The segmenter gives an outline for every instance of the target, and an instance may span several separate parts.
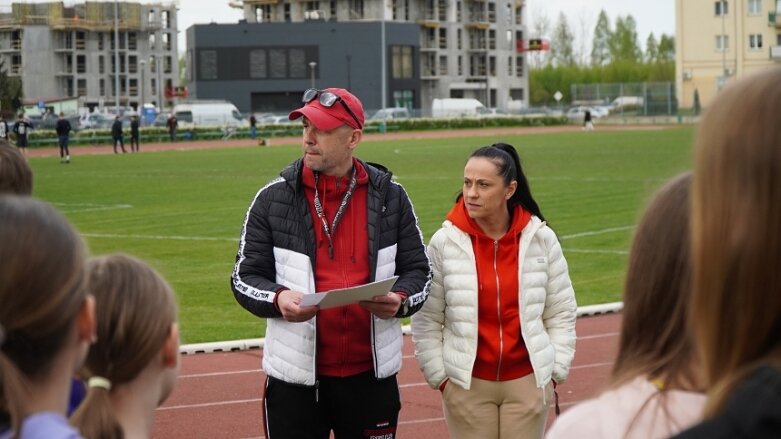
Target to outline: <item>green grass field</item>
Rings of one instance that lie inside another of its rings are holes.
[[[72,165],[61,165],[55,157],[30,159],[35,173],[35,196],[55,204],[85,236],[93,255],[122,251],[146,259],[172,283],[178,295],[183,343],[262,337],[266,324],[242,309],[234,300],[229,285],[241,223],[247,208],[258,189],[276,175],[281,168],[301,154],[298,145],[267,148],[241,148],[141,153],[137,155],[104,155],[80,156],[76,147]],[[460,188],[465,158],[474,148],[500,140],[513,144],[519,149],[535,197],[552,227],[561,238],[580,306],[620,300],[626,257],[633,226],[649,195],[670,177],[689,168],[692,128],[674,128],[661,130],[547,134],[430,140],[363,142],[356,152],[360,158],[386,165],[411,194],[426,240],[437,230]]]

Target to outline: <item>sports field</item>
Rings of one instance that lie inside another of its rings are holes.
[[[141,153],[134,155],[79,155],[75,148],[73,164],[63,166],[53,157],[30,159],[35,175],[35,196],[55,204],[83,233],[93,254],[123,251],[147,260],[170,280],[178,295],[183,343],[189,343],[259,337],[264,334],[263,320],[255,318],[235,303],[229,285],[241,223],[249,204],[258,189],[276,175],[282,167],[300,155],[299,146],[276,146],[268,148],[225,148]],[[580,306],[620,300],[626,256],[634,222],[649,195],[668,178],[689,168],[692,128],[674,128],[657,130],[576,132],[512,135],[494,139],[487,137],[362,142],[356,154],[364,160],[385,164],[410,193],[427,240],[439,226],[460,188],[464,159],[475,148],[498,140],[513,144],[519,149],[534,195],[549,223],[561,238]]]

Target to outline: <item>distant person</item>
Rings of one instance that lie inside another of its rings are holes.
[[[575,352],[577,304],[564,254],[554,231],[548,227],[531,191],[516,150],[510,144],[499,143],[476,149],[465,163],[461,192],[442,226],[431,239],[427,250],[434,270],[430,297],[411,321],[416,358],[430,387],[440,390],[450,437],[460,439],[542,438],[550,404],[554,401],[554,385],[566,381]]]
[[[690,229],[690,198],[691,174],[687,173],[673,179],[658,191],[646,209],[635,231],[624,285],[622,319],[618,353],[606,391],[597,397],[572,407],[554,422],[546,438],[623,439],[666,438],[696,423],[701,416],[705,401],[693,337],[687,327],[687,309],[691,298]]]
[[[13,131],[16,136],[16,145],[22,152],[27,157],[28,137],[30,132],[33,128],[32,123],[25,117],[23,113],[20,113],[16,121],[13,126]]]
[[[708,106],[698,127],[694,145],[694,171],[692,224],[693,244],[693,291],[690,303],[690,325],[695,331],[695,347],[701,352],[708,398],[703,423],[677,436],[682,439],[699,438],[781,438],[781,236],[781,126],[776,109],[781,108],[781,68],[774,67],[728,83]]]
[[[352,154],[361,141],[365,117],[361,101],[346,89],[330,88],[324,90],[308,89],[303,96],[303,106],[289,113],[290,120],[302,119],[303,129],[302,146],[303,156],[286,167],[277,178],[258,191],[244,219],[232,282],[233,295],[239,304],[254,315],[266,319],[266,341],[262,363],[267,376],[263,401],[264,437],[327,439],[333,430],[335,438],[396,438],[398,415],[401,408],[397,378],[402,362],[402,336],[400,319],[416,312],[426,299],[430,281],[429,263],[415,212],[406,191],[385,168],[359,160]],[[390,291],[383,291],[367,301],[326,309],[300,304],[304,296],[387,279],[399,275]]]
[[[594,129],[592,118],[592,114],[590,109],[586,109],[584,113],[584,116],[583,129],[587,131],[590,131]]]
[[[58,141],[60,152],[60,163],[70,163],[69,146],[69,134],[72,129],[70,122],[65,117],[63,112],[60,112],[58,121],[56,123],[55,129],[58,136]]]
[[[249,119],[250,127],[250,137],[251,139],[255,139],[257,135],[257,130],[256,126],[257,124],[257,120],[254,114],[252,114]]]
[[[172,112],[167,120],[167,127],[169,132],[170,140],[171,142],[175,142],[177,138],[178,121],[175,115]]]
[[[139,119],[137,115],[132,115],[130,125],[130,140],[131,152],[139,153],[139,144],[140,134],[139,130],[140,124]]]
[[[0,140],[4,140],[8,141],[9,137],[9,127],[2,114],[0,114]]]
[[[88,262],[87,291],[95,297],[97,321],[97,340],[90,348],[83,370],[84,377],[88,385],[87,396],[71,418],[71,423],[87,438],[151,438],[155,409],[165,401],[174,388],[179,372],[179,338],[174,293],[163,277],[143,261],[126,255],[116,254],[97,258]]]
[[[118,153],[117,146],[118,145],[121,147],[122,153],[126,153],[124,145],[123,131],[122,122],[117,114],[111,128],[113,143],[113,150],[116,155]]]
[[[33,173],[27,160],[24,156],[18,149],[13,147],[7,140],[0,139],[0,195],[9,193],[19,195],[31,195],[33,190]]]
[[[86,251],[82,239],[64,217],[49,205],[30,197],[0,196],[0,302],[0,410],[0,438],[32,438],[73,439],[82,437],[65,418],[72,375],[81,367],[90,344],[95,341],[94,299],[87,293],[85,286],[85,263]]]

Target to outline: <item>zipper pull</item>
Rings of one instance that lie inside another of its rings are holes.
[[[316,380],[315,387],[315,401],[316,403],[319,402],[319,380]]]

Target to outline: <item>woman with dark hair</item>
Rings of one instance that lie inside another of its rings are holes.
[[[674,179],[659,190],[648,206],[637,227],[631,248],[623,296],[623,319],[618,352],[608,389],[598,397],[571,408],[553,424],[547,438],[644,439],[668,437],[695,423],[701,415],[706,400],[701,388],[694,345],[686,320],[691,288],[689,215],[691,174],[687,173]]]
[[[561,247],[555,234],[546,224],[540,209],[533,197],[516,151],[511,145],[499,143],[475,150],[465,164],[462,191],[442,227],[432,238],[428,249],[433,268],[433,280],[428,300],[412,320],[415,355],[430,387],[441,390],[447,423],[452,438],[542,438],[549,405],[553,397],[553,384],[566,380],[575,350],[576,301]]]

